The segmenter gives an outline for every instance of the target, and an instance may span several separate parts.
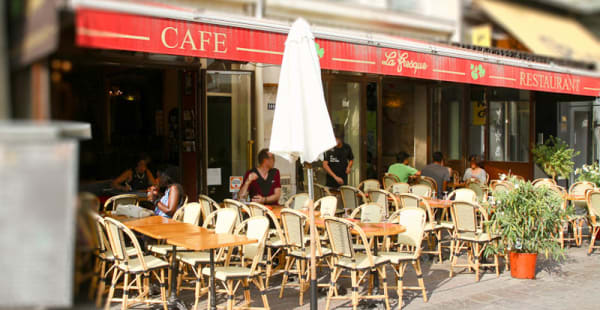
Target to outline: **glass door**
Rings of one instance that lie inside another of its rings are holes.
[[[205,82],[206,96],[205,105],[206,145],[204,154],[206,163],[205,180],[206,188],[209,196],[218,201],[232,197],[229,187],[230,176],[242,176],[252,166],[252,143],[251,124],[252,118],[251,99],[251,72],[217,71],[207,71]]]

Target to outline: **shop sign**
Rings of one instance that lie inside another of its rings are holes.
[[[486,108],[485,103],[478,101],[473,101],[471,102],[473,114],[472,117],[472,125],[477,126],[485,125],[486,119]]]
[[[232,192],[239,192],[241,188],[242,184],[243,178],[242,176],[230,176],[229,179],[229,191]]]
[[[272,64],[281,64],[287,34],[242,28],[238,28],[202,23],[79,8],[76,13],[76,41],[78,45],[84,47],[123,50],[230,60]],[[465,83],[539,91],[595,96],[600,95],[600,78],[571,74],[559,73],[444,56],[346,42],[327,40],[317,38],[315,46],[322,69],[358,72]]]

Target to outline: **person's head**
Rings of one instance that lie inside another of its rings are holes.
[[[150,162],[150,158],[149,156],[145,154],[141,154],[138,158],[135,169],[137,173],[142,173],[146,171],[147,167],[147,166]]]
[[[408,161],[410,156],[407,152],[401,151],[396,156],[397,162],[399,163],[408,164]]]
[[[441,164],[443,163],[443,154],[440,152],[435,152],[432,154],[433,162]]]
[[[479,159],[477,155],[471,155],[469,158],[470,165],[471,169],[475,169],[476,168],[481,167],[481,165],[479,161]]]
[[[162,187],[166,187],[172,184],[180,182],[179,181],[179,171],[177,167],[171,166],[167,166],[159,171],[158,174],[159,185],[162,189]]]
[[[343,145],[344,140],[344,136],[340,129],[339,130],[335,132],[336,146],[337,147],[342,147]]]
[[[258,164],[259,166],[263,166],[269,169],[271,169],[274,167],[275,159],[273,154],[268,151],[269,150],[265,148],[265,149],[260,150],[257,156],[258,158]]]

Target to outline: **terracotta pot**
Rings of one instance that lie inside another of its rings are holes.
[[[510,261],[511,275],[513,278],[526,279],[535,279],[536,262],[537,258],[537,253],[524,253],[510,252]]]

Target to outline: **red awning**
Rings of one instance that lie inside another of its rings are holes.
[[[379,36],[380,40],[371,36],[365,38],[315,32],[316,45],[323,69],[369,73],[521,89],[592,96],[600,96],[600,73],[530,62],[451,47],[403,39]],[[287,27],[258,20],[256,25],[223,21],[213,22],[206,18],[195,18],[195,11],[152,8],[143,14],[130,10],[118,10],[113,6],[98,7],[83,5],[88,1],[75,1],[80,3],[76,7],[76,44],[83,47],[135,51],[272,64],[281,64]]]

